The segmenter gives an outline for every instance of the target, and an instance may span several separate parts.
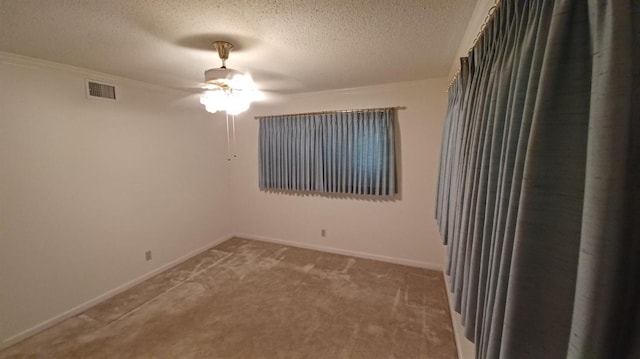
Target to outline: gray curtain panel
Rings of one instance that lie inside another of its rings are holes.
[[[259,134],[259,187],[264,190],[281,190],[383,196],[391,196],[397,194],[394,124],[397,110],[390,108],[385,110],[328,113],[269,117],[260,119]]]
[[[447,272],[455,298],[455,309],[461,313],[466,337],[475,342],[477,358],[640,358],[640,0],[601,1],[569,0],[510,1],[502,0],[473,50],[461,63],[461,71],[449,91],[449,105],[443,134],[436,216],[448,255]]]

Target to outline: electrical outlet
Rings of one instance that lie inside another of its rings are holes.
[[[145,257],[146,261],[150,261],[152,258],[152,253],[150,250],[145,252]]]
[[[321,229],[321,237],[326,237],[326,231],[325,229]]]

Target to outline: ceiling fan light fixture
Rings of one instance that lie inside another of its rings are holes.
[[[208,90],[200,99],[200,103],[204,105],[206,110],[211,113],[215,113],[219,111],[225,111],[231,115],[237,115],[247,110],[252,102],[259,99],[259,92],[252,90],[237,90],[231,89],[227,90],[221,89]]]
[[[205,106],[206,111],[211,113],[215,113],[219,111],[224,111],[226,102],[226,94],[221,90],[213,90],[207,91],[204,95],[200,97],[200,103]]]
[[[229,114],[236,115],[247,110],[252,102],[260,98],[260,94],[250,74],[244,74],[238,70],[232,69],[226,67],[226,61],[233,46],[231,43],[223,41],[217,41],[212,44],[222,61],[222,67],[218,68],[213,68],[205,71],[205,88],[209,90],[200,99],[201,104],[203,104],[208,112],[214,113],[220,111],[225,111]]]

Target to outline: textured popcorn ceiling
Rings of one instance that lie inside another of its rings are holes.
[[[251,73],[261,89],[292,93],[345,88],[446,76],[477,0],[304,0],[178,1],[130,0],[70,1],[0,0],[0,51],[35,57],[174,88],[194,87],[201,83],[205,69],[221,66],[210,45],[215,40],[229,40],[238,48],[230,54],[227,66]]]

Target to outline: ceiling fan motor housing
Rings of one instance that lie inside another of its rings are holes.
[[[224,88],[230,88],[231,80],[236,76],[242,76],[243,74],[239,71],[229,68],[223,67],[221,68],[213,68],[205,71],[205,83],[218,86]]]

